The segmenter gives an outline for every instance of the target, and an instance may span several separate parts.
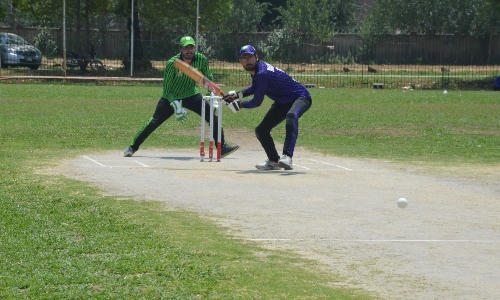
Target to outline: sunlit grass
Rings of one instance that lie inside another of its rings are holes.
[[[0,241],[0,258],[2,265],[0,276],[0,299],[370,299],[366,292],[332,286],[332,282],[343,282],[341,278],[318,271],[315,262],[302,259],[292,254],[263,249],[249,242],[228,238],[224,230],[194,213],[165,211],[159,203],[124,200],[104,196],[88,184],[54,175],[44,175],[48,167],[54,167],[63,159],[70,159],[85,151],[123,150],[135,133],[153,112],[161,91],[160,87],[105,86],[55,84],[0,84]],[[199,126],[197,118],[191,118],[188,123],[183,125],[170,119],[156,131],[144,147],[198,147],[198,136],[172,134],[177,131]],[[261,118],[262,110],[253,113],[229,116],[227,127],[252,127]]]

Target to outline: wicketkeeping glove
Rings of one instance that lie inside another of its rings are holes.
[[[230,103],[237,99],[243,98],[244,97],[243,92],[244,91],[236,92],[233,90],[224,95],[222,99],[227,103]]]
[[[228,107],[235,113],[239,111],[242,107],[242,102],[238,99],[237,99],[230,102],[225,102]]]
[[[182,107],[182,99],[181,101],[177,100],[174,100],[174,101],[170,103],[175,112],[176,119],[181,123],[185,123],[187,120],[187,116],[188,112],[184,109]]]

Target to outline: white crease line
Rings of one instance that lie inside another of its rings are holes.
[[[134,160],[135,163],[136,161],[136,163],[141,165],[145,167],[149,167],[149,166],[140,162]]]
[[[295,164],[294,165],[298,167],[299,167],[310,170],[310,168],[309,168]]]
[[[132,165],[127,165],[123,166],[105,166],[103,167],[112,168],[144,168],[144,166],[142,166],[136,165],[138,166]]]
[[[500,240],[422,240],[400,240],[388,239],[384,240],[384,239],[380,240],[362,239],[274,239],[258,238],[253,239],[247,239],[253,241],[328,241],[351,242],[448,242],[471,243],[500,243]]]
[[[101,166],[106,167],[104,164],[99,163],[99,162],[84,155],[83,156],[83,157]]]
[[[332,164],[325,162],[320,161],[312,159],[309,160],[313,161],[329,165],[335,166],[335,167],[347,170],[352,170],[352,169],[345,167],[333,164]]]

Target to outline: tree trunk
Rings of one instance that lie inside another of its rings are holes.
[[[487,64],[489,65],[490,64],[491,52],[492,45],[493,35],[494,26],[492,21],[490,19],[490,32],[488,46]]]
[[[76,14],[76,49],[72,50],[73,51],[77,51],[75,52],[81,53],[83,52],[80,34],[81,32],[81,9],[80,4],[81,6],[81,2],[80,0],[76,0],[76,9],[77,7]]]
[[[90,18],[89,14],[90,6],[90,0],[85,0],[85,19],[87,32],[86,41],[86,50],[85,52],[87,55],[90,51]]]
[[[133,16],[134,20],[133,24],[134,36],[133,40],[134,44],[134,60],[139,61],[143,59],[143,52],[142,43],[138,13],[138,0],[134,0],[134,11]],[[131,22],[132,20],[129,13],[127,17],[127,25],[129,32],[129,51],[131,50],[130,45],[131,29]],[[130,12],[132,1],[133,0],[127,0],[129,11]],[[131,56],[129,52],[129,57]]]
[[[128,9],[127,24],[129,35],[128,33],[129,40],[128,44],[129,48],[129,53],[128,57],[124,58],[123,63],[126,70],[130,68],[131,47],[130,40],[132,33],[131,22],[132,24],[132,19],[130,15],[132,1],[134,1],[133,26],[134,36],[133,41],[134,49],[133,53],[134,69],[137,70],[148,70],[152,69],[152,63],[148,60],[144,60],[144,55],[143,51],[139,20],[138,15],[138,0],[127,0]]]

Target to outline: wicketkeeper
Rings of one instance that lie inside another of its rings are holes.
[[[256,165],[256,169],[270,170],[274,170],[283,168],[287,171],[293,169],[292,159],[296,142],[298,135],[299,123],[299,119],[311,106],[312,100],[308,90],[283,71],[267,63],[259,61],[256,51],[251,45],[246,45],[239,50],[240,62],[245,69],[250,72],[252,80],[251,86],[239,92],[231,91],[223,97],[229,107],[233,112],[237,112],[242,108],[252,108],[259,107],[264,100],[264,96],[268,96],[274,102],[262,121],[255,130],[256,135],[267,155],[268,159],[264,162]],[[271,134],[271,130],[281,123],[286,120],[286,134],[281,159],[277,151]],[[240,99],[251,95],[255,96],[251,100],[242,102]]]

